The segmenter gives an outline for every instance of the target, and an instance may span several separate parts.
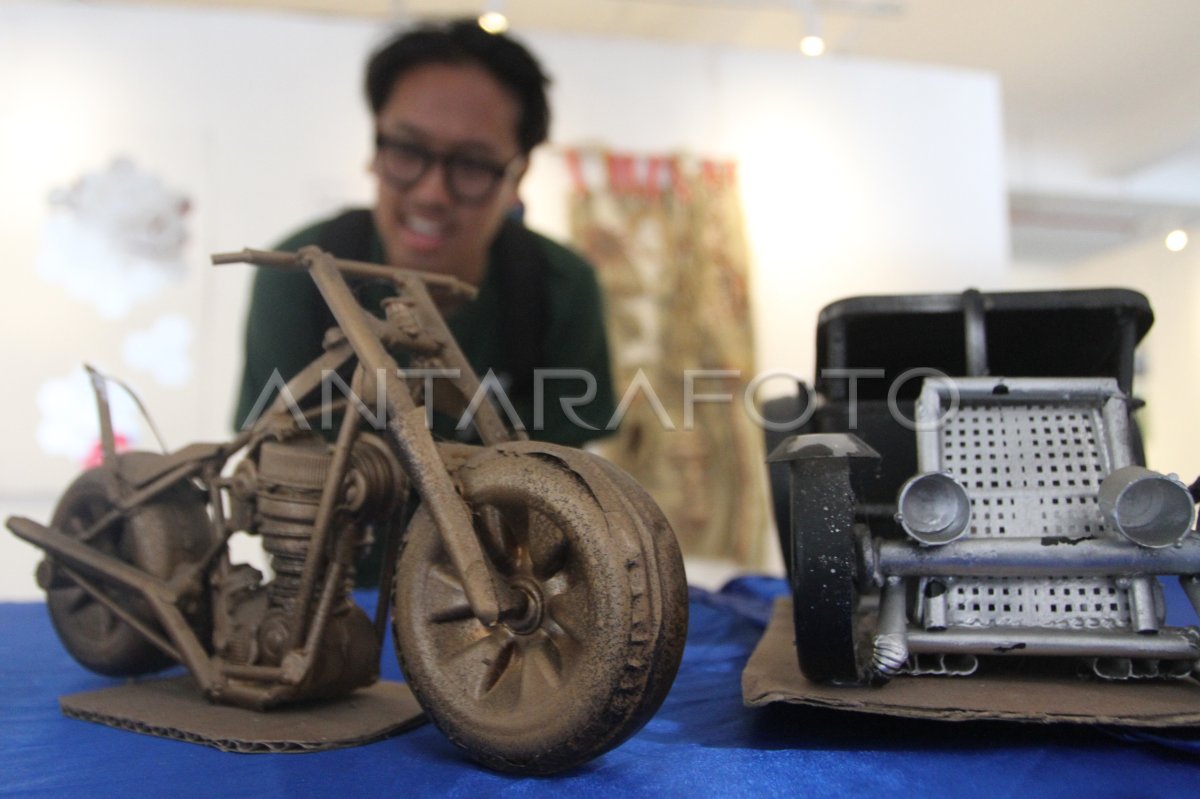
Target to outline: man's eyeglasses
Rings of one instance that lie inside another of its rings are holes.
[[[521,157],[519,153],[504,164],[475,156],[437,153],[421,145],[379,133],[376,137],[377,155],[381,178],[403,191],[415,186],[435,163],[441,165],[446,188],[456,202],[467,204],[478,204],[487,200]]]

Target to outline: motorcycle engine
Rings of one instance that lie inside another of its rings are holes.
[[[378,645],[372,621],[352,600],[355,555],[370,544],[375,526],[392,522],[403,499],[404,473],[384,441],[371,433],[359,435],[332,507],[323,553],[319,553],[323,566],[310,583],[305,629],[297,630],[293,611],[303,589],[303,572],[314,542],[326,480],[334,461],[333,447],[317,434],[266,441],[239,465],[232,480],[230,521],[235,527],[260,535],[275,577],[262,585],[257,571],[248,566],[234,566],[215,584],[214,642],[220,654],[231,662],[248,665],[278,666],[292,646],[301,644],[318,606],[329,569],[341,557],[342,572],[332,603],[305,696],[330,696],[375,681],[378,670]]]

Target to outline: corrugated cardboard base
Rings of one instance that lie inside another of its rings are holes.
[[[67,716],[152,735],[202,744],[223,750],[247,753],[316,751],[360,745],[394,735],[420,724],[424,719],[422,711],[406,684],[382,681],[342,699],[302,703],[261,712],[207,702],[189,676],[126,683],[105,689],[60,697],[60,707]]]
[[[969,677],[900,677],[878,688],[840,687],[812,684],[800,673],[794,641],[791,599],[785,598],[776,602],[770,623],[742,674],[743,699],[747,706],[763,706],[777,701],[895,716],[958,721],[969,720],[1005,720],[1091,724],[1111,724],[1142,727],[1200,726],[1200,684],[1191,679],[1183,680],[1110,683],[1069,677],[1020,674],[977,675]]]

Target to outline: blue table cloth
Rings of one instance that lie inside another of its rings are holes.
[[[57,696],[113,684],[82,669],[61,649],[42,604],[0,604],[3,656],[0,660],[0,796],[103,797],[107,796],[244,797],[589,796],[724,796],[989,797],[1188,797],[1200,795],[1200,732],[1150,735],[1079,726],[915,721],[793,706],[747,709],[741,703],[740,674],[768,619],[771,598],[786,591],[782,581],[755,577],[736,581],[717,593],[691,591],[691,627],[681,671],[664,706],[642,731],[623,746],[575,772],[552,778],[519,778],[487,772],[468,761],[432,725],[363,747],[307,754],[233,754],[183,742],[145,736],[61,716]],[[385,678],[400,678],[391,650],[382,663]]]

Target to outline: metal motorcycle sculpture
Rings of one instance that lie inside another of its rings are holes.
[[[526,773],[549,773],[571,768],[616,746],[639,729],[665,699],[681,658],[687,623],[686,583],[677,542],[659,508],[631,478],[591,453],[528,440],[508,429],[488,401],[473,405],[481,385],[446,325],[433,296],[463,299],[474,290],[453,279],[345,260],[311,247],[296,253],[252,251],[214,256],[214,261],[309,271],[336,320],[321,356],[294,377],[258,421],[227,443],[190,445],[170,454],[116,451],[103,380],[96,381],[104,463],[82,474],[65,492],[48,527],[24,518],[10,518],[9,529],[49,554],[37,571],[57,633],[77,662],[104,675],[138,675],[181,661],[210,700],[259,709],[297,700],[342,696],[376,681],[390,602],[396,652],[409,686],[429,717],[453,741],[490,768]],[[374,537],[384,553],[379,603],[373,620],[351,599],[355,556]],[[481,446],[437,442],[426,422],[433,409],[460,415],[470,406]],[[257,568],[229,561],[228,538],[239,530],[259,535],[276,576],[265,584]],[[379,319],[360,307],[347,280],[389,281],[396,289]],[[312,421],[340,416],[333,444],[311,429]],[[335,399],[328,387],[332,375],[349,375],[348,390]],[[419,507],[405,526],[408,487],[419,497]],[[362,401],[380,397],[385,423]],[[409,359],[402,369],[392,352]]]

